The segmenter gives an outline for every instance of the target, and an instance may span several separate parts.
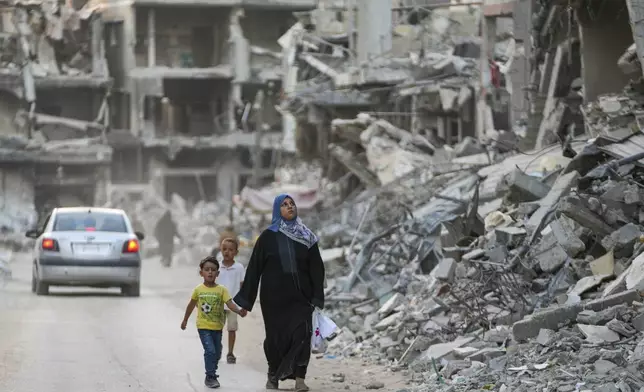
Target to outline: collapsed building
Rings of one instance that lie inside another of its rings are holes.
[[[106,184],[109,179],[109,165],[111,161],[111,149],[103,143],[108,126],[108,99],[111,82],[105,62],[100,9],[90,2],[74,7],[64,3],[48,1],[6,1],[1,4],[2,55],[0,61],[0,99],[2,130],[0,141],[2,152],[3,199],[2,226],[4,232],[15,232],[35,224],[38,213],[48,204],[91,204],[106,202]]]
[[[360,154],[347,143],[347,133],[335,131],[333,120],[354,120],[359,113],[366,113],[425,140],[428,148],[454,144],[477,135],[476,104],[479,88],[480,71],[479,66],[480,40],[476,38],[479,9],[471,6],[450,7],[449,2],[425,1],[426,2],[358,1],[354,10],[330,5],[312,12],[299,14],[300,22],[291,29],[291,40],[281,42],[288,55],[285,86],[286,103],[284,109],[293,119],[293,129],[285,128],[285,134],[294,133],[299,152],[307,156],[321,158],[332,166],[331,156],[338,158],[342,153]]]
[[[641,391],[644,387],[644,309],[642,269],[644,246],[643,192],[644,160],[642,124],[641,3],[633,1],[611,3],[590,1],[572,2],[485,1],[478,24],[484,33],[474,84],[479,140],[454,138],[450,144],[385,115],[374,96],[393,90],[380,80],[372,92],[352,84],[340,89],[344,64],[354,52],[336,41],[334,64],[322,55],[298,52],[294,63],[315,77],[288,88],[288,109],[298,122],[294,132],[303,155],[313,153],[323,159],[325,200],[335,200],[307,219],[319,235],[328,278],[325,291],[332,317],[342,329],[328,344],[330,353],[364,358],[406,373],[412,391],[464,391],[475,390],[516,391],[552,390],[569,391]],[[499,27],[509,20],[513,25],[508,50],[491,52],[486,45],[503,39]],[[306,31],[299,41],[309,51],[320,50],[319,38]],[[383,66],[375,59],[361,68],[360,77],[378,72]],[[392,71],[381,73],[395,78],[401,62],[389,61]],[[401,118],[417,117],[408,106],[396,114]],[[502,132],[502,121],[513,128],[514,132]],[[343,105],[323,106],[323,99]],[[343,383],[344,376],[337,374],[333,382]],[[423,87],[411,78],[410,88]],[[322,117],[327,126],[313,126]]]
[[[245,2],[220,2],[146,1],[126,5],[111,3],[104,16],[109,41],[108,64],[116,81],[112,94],[115,122],[113,135],[116,160],[113,166],[113,186],[120,184],[150,183],[159,195],[168,200],[173,192],[191,201],[223,199],[230,200],[250,181],[257,183],[273,175],[273,170],[266,170],[281,147],[281,117],[275,108],[281,89],[281,55],[276,42],[292,24],[292,11],[314,8],[315,1]]]
[[[316,0],[256,2],[240,1],[174,1],[97,2],[13,1],[2,2],[1,99],[3,130],[2,146],[8,172],[25,183],[11,189],[24,189],[25,195],[6,196],[20,201],[21,208],[7,209],[6,220],[13,222],[9,231],[20,231],[35,224],[37,215],[56,205],[112,205],[126,208],[135,222],[149,233],[161,210],[170,208],[174,198],[180,198],[189,213],[211,215],[214,207],[203,204],[226,199],[228,206],[245,185],[260,186],[272,180],[277,162],[295,151],[282,143],[282,117],[277,107],[282,85],[282,53],[277,41],[294,24],[293,12],[314,9]],[[229,216],[221,205],[220,215]]]

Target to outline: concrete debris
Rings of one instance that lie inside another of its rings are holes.
[[[640,198],[644,170],[634,165],[615,177],[610,170],[618,170],[629,157],[601,153],[550,163],[566,149],[562,148],[537,163],[522,167],[514,163],[519,156],[499,156],[495,162],[477,161],[472,155],[456,158],[443,148],[425,149],[408,138],[406,144],[386,133],[397,148],[425,155],[434,163],[428,170],[417,167],[391,172],[379,187],[364,183],[364,191],[346,199],[340,207],[346,212],[332,216],[320,214],[319,229],[322,246],[345,247],[344,268],[335,269],[326,290],[330,313],[339,326],[345,326],[327,347],[330,353],[362,357],[366,361],[389,364],[393,370],[407,369],[426,381],[439,377],[458,390],[471,390],[502,383],[512,390],[521,390],[521,376],[512,380],[503,374],[512,369],[516,374],[543,373],[530,384],[530,391],[548,385],[554,375],[569,374],[572,391],[580,381],[574,378],[590,369],[592,376],[583,379],[588,390],[621,382],[634,388],[640,384],[636,365],[626,357],[644,337],[644,305],[639,291],[644,287],[644,245],[639,211],[644,208]],[[333,126],[362,136],[374,122],[369,116],[360,116],[356,121],[338,120]],[[574,145],[582,151],[597,148],[597,139]],[[373,158],[368,157],[364,169],[376,174]],[[618,346],[616,354],[602,354],[600,347]],[[340,218],[344,214],[361,217],[358,221]],[[465,162],[476,162],[476,166],[458,167]]]
[[[235,230],[242,244],[251,242],[249,233],[257,226],[261,216],[242,212],[239,208],[221,203],[210,203],[199,201],[191,207],[187,205],[186,201],[176,194],[172,195],[171,202],[167,203],[151,189],[135,195],[115,189],[111,196],[111,201],[105,206],[125,209],[135,229],[148,234],[143,241],[143,251],[146,256],[152,256],[157,254],[158,244],[153,234],[157,223],[164,213],[169,210],[182,238],[181,242],[175,239],[176,244],[174,257],[177,262],[188,265],[192,265],[218,247],[226,228],[231,227],[230,214],[231,207],[236,225]],[[249,256],[249,246],[240,246],[240,257],[242,261]]]

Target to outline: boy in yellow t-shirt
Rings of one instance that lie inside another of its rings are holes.
[[[217,370],[222,351],[222,332],[225,322],[224,303],[232,311],[238,314],[242,317],[246,316],[247,312],[239,308],[232,300],[226,287],[214,283],[219,273],[219,263],[215,256],[208,256],[199,263],[200,274],[204,279],[203,283],[196,287],[187,306],[181,326],[182,331],[186,329],[187,322],[194,308],[198,307],[197,320],[196,324],[204,350],[204,357],[206,373],[205,385],[210,388],[219,388],[220,384],[218,380]]]

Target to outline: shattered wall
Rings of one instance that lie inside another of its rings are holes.
[[[95,13],[96,9],[95,5],[88,3],[78,11],[68,4],[48,0],[37,3],[16,2],[11,21],[14,25],[9,31],[16,37],[20,39],[22,47],[12,52],[13,58],[8,62],[15,68],[27,57],[31,60],[31,70],[36,77],[40,76],[92,74],[103,77],[107,76],[106,65],[102,56],[103,47],[102,42],[102,22],[99,15]],[[27,48],[28,54],[22,49]]]
[[[94,121],[98,113],[99,108],[103,99],[103,93],[90,88],[58,88],[54,89],[41,89],[37,90],[36,112],[39,113],[85,121]],[[87,137],[86,133],[69,128],[55,125],[43,125],[39,129],[45,136],[49,140],[61,140],[79,137]]]
[[[5,168],[0,169],[0,229],[6,230],[7,229],[11,232],[22,232],[33,227],[36,222],[35,198],[34,183],[24,171],[17,168]]]
[[[583,77],[586,103],[592,101],[602,94],[620,92],[624,86],[630,81],[630,77],[621,72],[617,64],[619,58],[633,42],[633,34],[630,26],[629,15],[624,1],[613,1],[610,7],[580,7],[577,11],[578,19],[580,23],[580,36],[582,44]]]
[[[158,7],[154,9],[156,53],[156,66],[191,68],[205,68],[223,64],[226,60],[228,32],[228,8],[221,9],[163,8]],[[148,20],[149,8],[137,8],[136,19],[136,44],[135,48],[136,66],[141,67],[148,67]]]
[[[159,106],[156,113],[148,112],[145,116],[146,120],[154,121],[154,126],[157,136],[164,136],[163,121],[165,115],[167,120],[169,129],[175,134],[180,134],[198,136],[205,136],[228,131],[227,118],[229,104],[230,84],[225,81],[215,80],[200,80],[166,79],[164,83],[164,91],[170,102],[170,113],[162,114]]]
[[[260,10],[252,11],[245,11],[245,17],[241,18],[241,25],[244,32],[244,36],[249,40],[252,45],[258,46],[263,48],[281,52],[281,48],[277,42],[280,37],[288,30],[295,20],[290,12]]]
[[[14,122],[16,114],[22,105],[18,98],[12,94],[0,91],[0,134],[5,135],[16,134],[20,133],[20,130],[15,121]]]

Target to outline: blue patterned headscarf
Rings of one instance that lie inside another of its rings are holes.
[[[271,225],[267,228],[274,232],[281,232],[289,238],[310,248],[318,242],[317,236],[307,227],[303,223],[300,218],[296,216],[293,220],[287,220],[282,217],[280,209],[283,202],[286,198],[294,199],[292,197],[286,194],[281,194],[274,199]]]

